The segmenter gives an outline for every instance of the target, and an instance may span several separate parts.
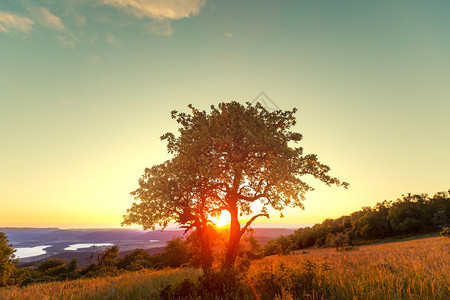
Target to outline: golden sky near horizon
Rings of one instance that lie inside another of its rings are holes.
[[[321,161],[330,166],[332,175],[350,183],[350,189],[327,187],[319,182],[311,181],[316,190],[306,194],[305,210],[287,208],[282,219],[275,211],[269,219],[260,219],[255,226],[294,227],[344,215],[384,200],[394,200],[406,193],[433,193],[450,189],[450,84],[450,1],[352,1],[338,2],[300,1],[213,1],[207,0],[165,1],[142,0],[149,5],[139,6],[128,0],[87,2],[46,0],[26,1],[5,0],[0,5],[0,226],[77,228],[84,227],[118,227],[133,199],[129,193],[135,189],[144,169],[168,159],[165,143],[158,139],[163,133],[177,131],[177,123],[170,118],[170,110],[188,111],[188,103],[204,110],[223,101],[253,101],[262,90],[282,109],[298,108],[296,130],[304,135],[301,145],[307,153],[316,153]]]

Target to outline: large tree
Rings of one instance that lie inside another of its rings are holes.
[[[181,126],[178,135],[167,133],[161,137],[168,142],[168,150],[174,157],[171,161],[174,173],[183,178],[179,183],[180,189],[185,183],[191,200],[178,208],[192,207],[198,211],[199,203],[203,203],[204,210],[199,214],[207,217],[221,210],[227,210],[231,215],[229,239],[222,269],[227,270],[233,267],[241,237],[256,218],[263,216],[268,217],[268,208],[272,208],[281,212],[286,206],[303,208],[302,202],[305,198],[305,193],[314,189],[301,178],[310,175],[328,185],[348,186],[348,184],[328,175],[330,168],[319,162],[315,154],[303,154],[303,148],[295,146],[302,138],[301,134],[290,130],[297,123],[294,116],[296,109],[288,111],[268,111],[260,104],[252,105],[248,102],[245,106],[237,102],[230,102],[212,106],[209,112],[197,109],[190,105],[191,113],[173,111],[172,116]],[[154,215],[153,208],[145,205],[148,201],[137,195],[137,199],[140,203],[139,211],[144,219],[147,214],[167,221],[167,215]],[[245,215],[251,217],[242,227],[238,218]],[[252,203],[259,203],[260,211],[253,212]],[[158,205],[166,205],[164,201],[158,201]]]

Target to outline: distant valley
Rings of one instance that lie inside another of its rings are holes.
[[[143,231],[135,229],[70,229],[48,228],[8,228],[0,228],[0,232],[4,232],[8,237],[14,248],[18,249],[15,256],[19,256],[19,263],[23,265],[46,259],[51,257],[67,259],[78,258],[78,266],[84,266],[94,261],[97,253],[103,250],[106,246],[100,245],[116,245],[120,247],[120,254],[124,255],[138,248],[144,249],[151,254],[160,253],[168,241],[175,237],[182,237],[185,230],[169,230]],[[270,240],[281,235],[287,235],[293,233],[295,229],[273,228],[255,228],[254,236],[264,245]],[[70,250],[81,245],[73,246],[77,244],[84,244],[76,250]]]

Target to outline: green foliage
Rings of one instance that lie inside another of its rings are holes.
[[[136,201],[128,211],[123,224],[136,223],[154,229],[156,225],[165,226],[172,220],[184,225],[188,229],[195,227],[202,232],[206,230],[209,216],[218,216],[222,210],[227,210],[231,216],[229,239],[225,256],[224,268],[231,268],[237,255],[241,237],[256,218],[263,216],[268,217],[268,208],[272,208],[281,212],[286,206],[303,208],[304,193],[314,189],[301,178],[308,174],[328,185],[348,186],[348,184],[328,175],[330,168],[320,162],[315,154],[303,155],[303,148],[294,146],[302,139],[301,134],[291,130],[296,123],[294,115],[297,110],[268,112],[260,103],[243,105],[237,102],[222,103],[218,107],[212,106],[209,112],[199,110],[190,105],[191,113],[172,112],[172,117],[180,124],[179,137],[172,133],[167,133],[161,137],[167,141],[167,151],[175,156],[171,160],[146,170],[139,183],[139,188],[132,193]],[[242,228],[238,217],[254,214]],[[257,201],[262,205],[261,211],[255,214],[251,209]],[[209,242],[203,237],[200,242],[206,247]],[[209,252],[203,249],[201,257],[207,257]],[[203,263],[204,268],[211,265]]]
[[[384,201],[376,204],[373,208],[366,207],[347,216],[343,216],[336,219],[328,219],[311,227],[301,228],[297,230],[290,236],[294,242],[295,249],[301,249],[316,246],[322,247],[327,245],[339,247],[342,245],[334,243],[337,236],[345,236],[346,241],[341,244],[347,244],[351,245],[356,241],[360,242],[398,236],[408,234],[412,234],[432,232],[437,228],[441,228],[447,224],[450,214],[450,196],[448,192],[438,192],[432,198],[425,194],[414,195],[410,194],[406,195],[395,201]],[[277,253],[274,246],[278,243],[275,241],[267,243],[266,250],[266,255]]]
[[[436,228],[440,228],[447,227],[449,223],[449,219],[447,216],[445,209],[440,209],[434,214],[433,219],[433,223]]]
[[[272,254],[286,255],[290,253],[291,251],[295,249],[294,241],[293,240],[291,235],[285,236],[282,235],[279,237],[269,241],[265,247],[264,250],[264,255],[274,255]]]
[[[349,238],[348,234],[345,234],[341,232],[338,232],[334,234],[330,233],[327,235],[326,242],[327,245],[332,247],[335,246],[337,251],[338,249],[339,251],[339,247],[341,247],[349,243]]]
[[[15,250],[5,234],[2,232],[0,232],[0,287],[9,283],[10,276],[12,275],[15,270],[15,258],[14,254]]]
[[[264,248],[255,237],[254,234],[254,230],[250,228],[243,236],[241,244],[239,245],[238,256],[239,257],[246,257],[252,260],[258,259],[264,256]]]
[[[98,254],[97,259],[97,263],[100,267],[101,268],[108,268],[115,267],[119,259],[119,248],[118,246],[114,246],[104,250],[104,251]]]
[[[162,256],[164,260],[166,266],[176,268],[174,267],[179,267],[189,262],[192,255],[189,250],[190,250],[186,242],[180,237],[175,238],[166,242],[166,247],[164,248]]]
[[[50,258],[40,263],[35,269],[23,268],[16,274],[15,284],[19,284],[20,286],[24,286],[35,283],[49,282],[80,278],[81,276],[77,269],[77,259],[72,259],[67,265],[65,260],[60,259],[56,258]]]
[[[112,246],[114,247],[107,248],[102,252],[97,255],[97,261],[84,268],[79,270],[79,274],[83,276],[89,277],[108,276],[113,276],[121,273],[117,267],[120,261],[119,252],[119,246]]]
[[[154,257],[146,252],[142,249],[137,249],[125,256],[117,262],[117,269],[123,269],[129,271],[135,271],[143,269],[154,268],[156,264]]]
[[[450,231],[448,227],[443,227],[441,232],[440,233],[441,236],[450,238]]]
[[[56,258],[50,258],[46,260],[45,260],[38,265],[37,270],[43,273],[46,273],[48,270],[56,268],[64,265],[66,261],[62,259]]]

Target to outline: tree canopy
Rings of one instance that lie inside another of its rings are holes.
[[[136,223],[141,224],[146,228],[154,228],[155,224],[166,226],[170,220],[189,226],[195,226],[197,218],[204,221],[226,209],[231,215],[229,239],[223,269],[231,269],[237,256],[238,245],[241,237],[256,218],[263,216],[268,217],[268,208],[272,208],[281,212],[286,206],[303,208],[302,202],[305,198],[305,193],[314,189],[302,177],[310,175],[328,185],[334,185],[348,187],[347,183],[329,175],[330,168],[320,162],[315,154],[304,154],[302,148],[296,145],[302,140],[302,135],[291,130],[296,123],[295,115],[296,109],[285,111],[268,111],[260,103],[243,105],[237,102],[220,103],[218,107],[212,106],[209,113],[189,105],[190,113],[173,111],[172,116],[180,125],[179,134],[167,133],[160,138],[167,141],[168,152],[174,156],[170,161],[146,170],[139,183],[141,187],[133,193],[136,201],[125,216],[125,224]],[[251,217],[242,227],[238,218],[245,215]],[[251,205],[256,202],[260,203],[261,211],[254,212]]]
[[[5,234],[2,232],[0,232],[0,286],[1,286],[6,284],[14,269],[15,262],[14,255],[15,250]]]

